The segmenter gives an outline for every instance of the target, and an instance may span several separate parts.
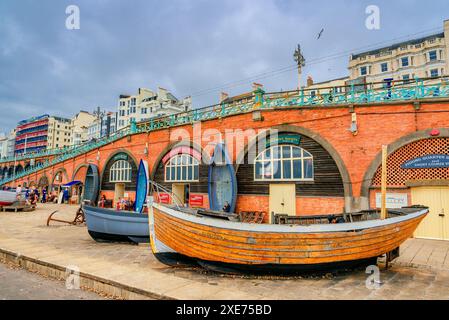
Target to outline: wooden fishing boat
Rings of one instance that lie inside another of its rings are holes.
[[[221,211],[227,201],[230,206],[230,212],[234,212],[235,210],[237,195],[237,185],[235,172],[225,147],[222,143],[218,143],[215,148],[209,168],[208,181],[208,192],[211,210],[217,211]]]
[[[136,185],[137,185],[136,192],[136,199],[134,207],[134,210],[137,212],[142,213],[145,203],[146,203],[149,186],[148,164],[145,160],[141,160],[138,169]]]
[[[15,191],[10,191],[0,190],[0,206],[8,206],[15,202],[17,200],[17,196]]]
[[[374,264],[378,257],[386,254],[390,257],[394,257],[400,245],[413,234],[418,225],[428,212],[428,208],[420,206],[389,210],[387,219],[379,219],[379,210],[367,211],[352,215],[362,221],[350,222],[347,214],[344,223],[330,223],[302,225],[262,224],[254,224],[231,221],[222,214],[214,217],[214,213],[186,208],[153,203],[149,215],[151,247],[155,256],[163,262],[174,261],[180,256],[186,256],[197,260],[201,265],[221,271],[241,271],[284,272],[326,269],[359,264]],[[237,219],[237,215],[231,214],[232,219]]]
[[[139,243],[149,242],[148,215],[130,211],[120,211],[84,205],[82,206],[85,216],[88,232],[93,239],[97,241],[121,241]]]
[[[98,167],[96,165],[90,164],[89,165],[87,169],[84,186],[84,190],[83,199],[86,200],[90,201],[91,204],[95,204],[97,200],[99,193],[100,183]]]

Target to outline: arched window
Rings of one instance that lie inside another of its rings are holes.
[[[111,166],[110,171],[110,182],[131,182],[132,169],[130,164],[128,161],[124,160],[118,160]]]
[[[165,166],[165,182],[178,182],[199,181],[199,161],[195,158],[190,155],[186,154],[179,154],[174,156],[169,160],[167,162]]]
[[[314,174],[313,165],[313,156],[305,150],[299,147],[291,145],[279,145],[270,147],[259,154],[255,160],[254,165],[254,179],[258,181],[313,181]]]

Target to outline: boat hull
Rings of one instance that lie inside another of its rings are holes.
[[[233,167],[228,154],[226,148],[223,144],[217,144],[209,167],[208,180],[208,192],[211,210],[221,211],[227,201],[230,206],[230,212],[234,212],[235,210],[237,195],[237,185],[235,171]]]
[[[212,218],[196,216],[154,203],[150,219],[151,240],[160,244],[151,246],[156,253],[164,252],[163,247],[169,248],[171,252],[181,254],[207,264],[243,269],[272,270],[312,269],[323,268],[369,261],[398,248],[405,240],[411,236],[418,225],[427,213],[427,209],[421,209],[411,214],[387,219],[338,224],[312,225],[308,226],[274,225],[262,224],[258,225],[237,222],[221,221]]]
[[[97,200],[99,192],[100,183],[99,178],[99,173],[97,165],[89,164],[88,168],[87,168],[84,186],[84,194],[83,199],[85,200],[89,200],[91,204],[95,204]]]
[[[10,205],[16,201],[17,199],[17,197],[16,192],[15,192],[0,190],[0,206],[6,206]]]
[[[84,204],[83,208],[85,215],[88,232],[94,240],[101,241],[123,241],[137,243],[149,242],[148,215],[135,212],[127,212],[88,206]]]

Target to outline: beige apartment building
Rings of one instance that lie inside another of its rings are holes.
[[[402,80],[407,81],[416,78],[428,78],[448,75],[449,65],[449,19],[444,22],[444,28],[443,32],[434,34],[381,48],[369,51],[351,55],[349,63],[349,76],[351,80],[357,80],[368,83],[379,82],[390,82],[393,80]]]
[[[47,149],[61,148],[71,145],[72,129],[71,123],[71,119],[64,118],[60,117],[52,116],[48,118],[48,128],[47,145]]]
[[[144,88],[139,88],[137,95],[120,95],[119,100],[117,123],[117,129],[119,130],[129,125],[131,120],[138,122],[149,120],[151,118],[165,116],[189,110],[191,109],[191,98],[189,97],[179,100],[171,93],[167,90],[159,87],[157,92]]]
[[[86,111],[80,111],[71,121],[71,145],[80,145],[88,140],[88,128],[96,121],[97,117],[94,115]]]

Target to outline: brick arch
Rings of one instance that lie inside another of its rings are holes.
[[[54,173],[52,177],[51,185],[53,186],[55,183],[55,179],[58,174],[58,173],[62,173],[63,177],[63,178],[60,184],[64,184],[64,177],[65,179],[65,183],[67,183],[69,182],[69,178],[67,172],[65,168],[58,168]]]
[[[192,148],[197,151],[201,153],[202,157],[202,163],[209,163],[210,159],[210,155],[209,155],[205,152],[201,146],[192,141],[188,140],[183,140],[179,141],[176,141],[169,144],[168,146],[164,148],[157,158],[153,164],[152,171],[151,169],[150,179],[153,180],[157,170],[162,160],[169,151],[176,147],[181,147],[183,146]]]
[[[110,154],[105,162],[105,164],[102,171],[101,170],[100,179],[100,190],[108,190],[104,188],[105,181],[104,181],[106,173],[110,168],[111,164],[111,160],[117,155],[121,153],[124,153],[128,155],[129,159],[133,160],[132,161],[131,166],[132,164],[132,169],[135,176],[137,175],[137,170],[139,162],[137,160],[132,153],[125,149],[121,148]],[[135,181],[132,181],[130,185],[131,185],[132,189],[135,189]]]
[[[50,182],[47,175],[44,173],[38,180],[37,185],[40,187],[46,186],[50,186]]]
[[[449,128],[439,128],[440,134],[437,136],[431,136],[430,133],[431,129],[423,130],[415,132],[409,135],[403,137],[388,145],[388,152],[387,156],[389,157],[396,153],[397,151],[406,146],[415,143],[419,144],[419,141],[423,140],[432,139],[444,139],[449,138]],[[368,199],[369,195],[370,188],[372,184],[375,177],[376,173],[381,165],[382,152],[380,151],[376,156],[369,166],[365,173],[362,184],[361,189],[361,197]],[[367,209],[366,207],[361,209]]]
[[[88,169],[89,165],[88,163],[83,163],[85,164],[81,164],[76,167],[72,176],[72,181],[77,180],[82,181],[84,184],[84,179]]]
[[[237,173],[241,163],[243,163],[245,157],[248,152],[254,148],[258,140],[263,137],[269,135],[270,130],[278,130],[278,132],[295,133],[308,137],[318,143],[331,157],[337,166],[343,185],[343,189],[345,200],[345,207],[347,211],[351,211],[353,192],[350,176],[346,166],[340,155],[332,145],[324,138],[319,134],[309,129],[302,127],[291,125],[279,125],[267,129],[261,132],[254,138],[246,144],[244,148],[239,152],[236,158],[236,171]]]

